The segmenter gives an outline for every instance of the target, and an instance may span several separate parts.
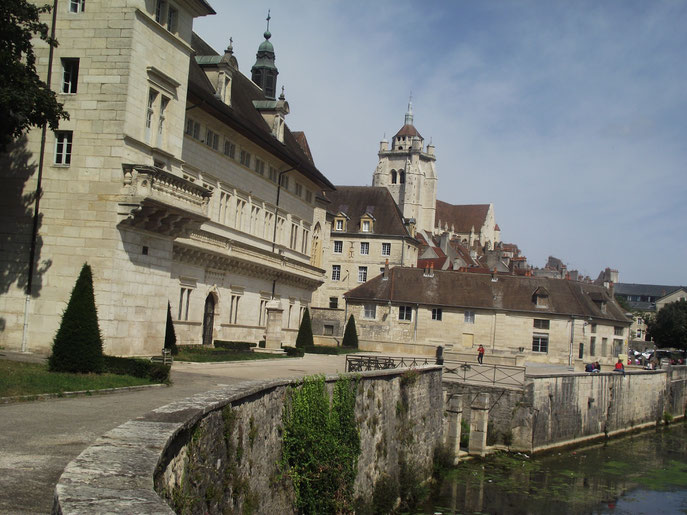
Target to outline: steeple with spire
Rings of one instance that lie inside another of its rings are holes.
[[[275,64],[275,58],[274,47],[270,41],[271,35],[269,28],[269,24],[271,19],[270,12],[268,9],[267,24],[267,28],[264,34],[265,41],[260,44],[256,56],[256,61],[251,70],[252,77],[252,81],[262,88],[266,98],[272,99],[276,99],[277,81],[278,70]]]
[[[424,146],[424,140],[414,125],[414,119],[411,92],[403,126],[393,137],[390,150],[386,137],[380,144],[379,161],[373,176],[373,186],[383,186],[387,188],[406,218],[414,220],[417,229],[431,234],[434,228],[437,179],[435,165],[434,145]]]

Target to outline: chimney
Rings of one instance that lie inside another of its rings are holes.
[[[432,277],[434,276],[434,264],[432,261],[430,264],[429,276]]]
[[[615,298],[614,291],[614,282],[612,281],[610,281],[608,285],[608,287],[609,295],[612,297],[610,298]]]
[[[493,282],[497,282],[498,280],[497,275],[497,271],[496,267],[494,267],[491,276],[491,281]]]
[[[383,275],[383,279],[381,280],[388,280],[389,276],[389,259],[387,258],[385,262],[384,270]]]

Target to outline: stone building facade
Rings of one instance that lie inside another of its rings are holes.
[[[4,155],[0,172],[8,186],[0,193],[4,209],[1,232],[5,243],[0,250],[0,264],[4,270],[0,292],[0,346],[47,353],[82,263],[92,265],[97,308],[107,354],[148,355],[160,352],[169,301],[180,343],[209,343],[214,339],[257,341],[265,337],[268,302],[278,318],[284,342],[294,338],[300,315],[323,280],[323,270],[311,264],[314,211],[320,191],[334,188],[305,154],[284,121],[289,106],[283,97],[276,99],[240,73],[230,47],[220,56],[192,33],[193,18],[215,13],[205,0],[172,1],[132,0],[117,2],[65,2],[57,9],[56,38],[60,43],[50,64],[46,45],[35,42],[41,77],[52,67],[51,87],[70,114],[55,133],[48,132],[43,153],[42,186],[33,288],[28,298],[25,293],[35,189],[40,163],[41,133],[36,129]],[[275,66],[269,30],[261,47],[261,63]]]
[[[349,312],[355,316],[362,349],[370,350],[432,354],[439,345],[452,352],[476,356],[477,346],[484,345],[488,363],[491,358],[524,356],[527,361],[572,364],[579,359],[609,364],[627,352],[627,341],[630,322],[612,297],[600,286],[564,280],[397,267],[345,294]]]

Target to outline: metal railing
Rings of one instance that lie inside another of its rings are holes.
[[[495,364],[481,364],[472,362],[450,361],[444,361],[443,379],[446,381],[453,381],[467,383],[490,384],[496,386],[523,387],[525,383],[525,367]]]
[[[525,367],[494,364],[483,364],[462,361],[444,360],[443,381],[451,381],[476,384],[488,384],[496,386],[517,387],[523,387],[525,383]],[[407,368],[424,365],[433,365],[438,364],[436,358],[399,357],[370,355],[346,355],[346,372],[355,372]]]
[[[360,372],[365,371],[395,369],[403,367],[408,368],[424,365],[435,365],[437,361],[433,358],[396,357],[388,356],[366,355],[346,355],[346,372]]]

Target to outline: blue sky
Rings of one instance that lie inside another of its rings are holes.
[[[271,30],[280,78],[292,111],[286,120],[292,130],[305,130],[317,167],[335,184],[370,185],[380,139],[389,138],[401,127],[411,90],[416,128],[436,146],[439,199],[456,204],[493,203],[504,241],[517,243],[532,265],[543,266],[550,254],[593,278],[605,267],[618,268],[621,282],[687,284],[687,1],[436,1],[423,4],[402,0],[369,2],[298,0],[282,2],[210,0],[218,15],[196,20],[195,31],[220,53],[231,38],[241,71],[248,76],[264,31],[267,8],[271,9]]]

